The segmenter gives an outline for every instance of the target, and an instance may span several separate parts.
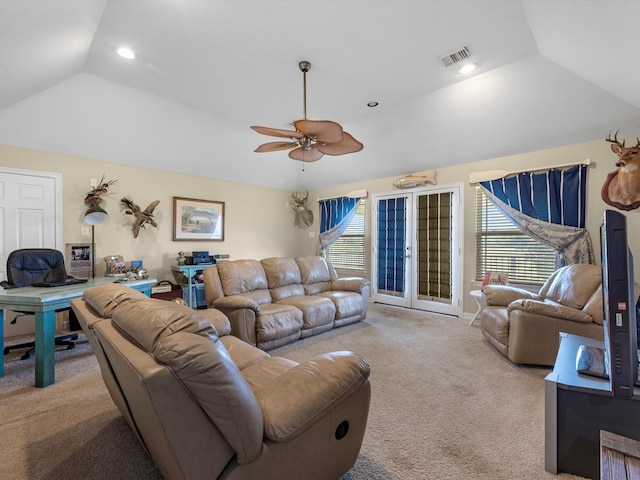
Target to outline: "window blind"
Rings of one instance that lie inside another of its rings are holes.
[[[337,269],[343,269],[365,271],[365,262],[364,247],[366,199],[362,199],[359,204],[355,214],[348,226],[341,236],[330,246],[325,251],[325,258]]]
[[[556,253],[554,249],[540,243],[523,233],[504,216],[486,197],[480,187],[476,187],[476,265],[475,280],[482,281],[487,271],[508,273],[508,283],[542,285],[556,268]]]

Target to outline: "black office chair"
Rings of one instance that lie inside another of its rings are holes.
[[[30,286],[31,284],[41,282],[62,281],[69,278],[66,272],[63,253],[54,249],[33,248],[16,250],[10,253],[7,259],[7,281],[0,282],[2,286],[6,289]],[[27,360],[35,350],[35,341],[15,345],[11,345],[4,348],[4,355],[11,350],[26,348],[30,348],[20,359]],[[76,347],[74,341],[78,339],[78,334],[74,333],[55,337],[55,344],[65,346],[69,349]],[[68,310],[70,328],[75,329],[74,325],[79,325],[72,309],[68,307],[55,312]],[[15,324],[17,319],[22,316],[33,314],[35,312],[22,312],[10,323]]]

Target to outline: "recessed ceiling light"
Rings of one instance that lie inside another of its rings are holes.
[[[118,55],[124,58],[129,59],[135,59],[136,57],[135,53],[130,49],[126,47],[121,47],[116,50]]]
[[[380,104],[376,101],[372,101],[367,103],[367,106],[372,108],[377,106]]]
[[[478,64],[474,63],[470,63],[463,65],[456,71],[460,74],[466,74],[470,73],[474,71],[478,68]]]

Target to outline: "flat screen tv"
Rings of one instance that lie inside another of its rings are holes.
[[[626,216],[620,212],[606,209],[600,231],[602,259],[602,287],[604,318],[604,353],[605,369],[609,376],[612,394],[616,396],[633,397],[634,386],[638,381],[638,348],[636,306],[634,290],[633,256],[628,244],[627,225]]]

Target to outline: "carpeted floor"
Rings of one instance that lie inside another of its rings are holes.
[[[514,366],[485,342],[477,326],[469,327],[466,320],[446,317],[405,309],[373,304],[366,321],[340,328],[269,352],[299,361],[331,350],[352,350],[364,356],[371,365],[372,398],[368,425],[359,460],[343,480],[380,479],[556,479],[564,480],[580,478],[565,474],[555,476],[544,471],[544,378],[550,369]],[[56,353],[56,383],[44,389],[34,388],[33,360],[21,361],[13,353],[5,357],[5,375],[0,384],[0,479],[20,480],[70,478],[151,480],[162,478],[119,414],[108,394],[86,339],[82,336],[75,349]]]

